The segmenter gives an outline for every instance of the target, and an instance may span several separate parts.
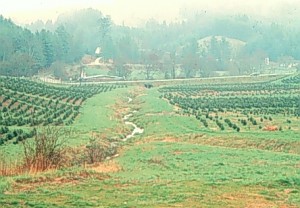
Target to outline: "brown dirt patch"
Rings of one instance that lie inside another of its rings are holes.
[[[101,173],[113,173],[118,172],[122,170],[122,167],[118,165],[115,161],[111,160],[108,161],[94,165],[90,168],[96,172]]]
[[[201,136],[195,135],[197,136],[191,136],[187,139],[184,141],[189,143],[202,145],[217,146],[235,148],[252,148],[272,151],[279,152],[285,151],[288,149],[289,153],[292,153],[299,154],[299,148],[300,142],[295,141],[287,142],[289,141],[283,142],[279,140],[270,139],[266,140],[262,140],[259,142],[255,141],[257,140],[252,140],[249,138],[245,138],[231,137],[227,138],[223,137],[211,137]]]
[[[171,136],[167,135],[167,136],[150,137],[145,138],[136,142],[135,141],[135,145],[141,145],[146,143],[159,142],[173,143],[184,142],[180,139],[175,137],[176,136]]]
[[[112,117],[119,120],[122,120],[123,114],[127,114],[130,110],[130,108],[128,107],[126,102],[121,100],[121,99],[117,101],[116,102],[115,104],[111,106],[107,106],[108,108],[112,108],[114,111],[114,113]]]
[[[20,104],[19,102],[15,102],[11,107],[11,109],[13,109],[17,108]]]
[[[141,93],[143,94],[139,94],[135,97],[140,97],[148,95],[145,93]],[[141,91],[144,89],[140,90]]]
[[[158,113],[146,113],[145,116],[162,116],[171,115],[175,115],[175,112],[160,112]]]
[[[269,151],[280,152],[286,151],[288,149],[288,153],[300,154],[299,149],[300,142],[294,141],[296,142],[281,142],[283,141],[268,139],[270,140],[263,140],[260,142],[255,141],[257,140],[252,140],[248,138],[244,138],[232,137],[228,138],[224,137],[210,137],[204,134],[193,134],[191,135],[181,135],[180,137],[176,137],[176,135],[163,135],[155,137],[150,136],[142,139],[135,142],[135,145],[140,145],[148,143],[156,142],[177,143],[184,143],[200,145],[215,146],[221,147],[238,148],[243,149],[248,148],[252,148],[264,150],[268,149]],[[300,163],[299,165],[296,167],[300,166]]]
[[[75,185],[79,183],[79,181],[74,179],[59,178],[55,178],[55,179],[44,181],[35,182],[27,183],[17,183],[13,185],[13,190],[9,192],[5,192],[5,194],[16,194],[20,192],[24,192],[31,191],[42,186],[43,185],[55,186],[56,187],[59,185],[66,185],[68,184]]]
[[[79,105],[81,105],[83,101],[81,97],[80,99],[76,100],[75,105],[81,106]]]
[[[275,204],[272,202],[268,201],[261,196],[255,194],[239,193],[234,193],[229,194],[224,194],[221,198],[222,201],[226,201],[226,203],[234,205],[235,204],[239,204],[246,208],[269,208],[274,207]]]
[[[173,137],[167,137],[165,138],[160,141],[165,142],[176,143],[181,141],[177,138]]]
[[[155,149],[155,147],[151,145],[152,146],[148,146],[144,147],[146,146],[142,147],[142,151],[145,152],[149,152]]]
[[[12,101],[13,100],[8,99],[10,100],[7,100],[4,102],[2,104],[3,107],[8,107]]]
[[[236,207],[255,208],[271,208],[275,207],[284,208],[296,208],[296,206],[290,205],[285,204],[283,201],[279,201],[280,199],[277,201],[270,201],[266,199],[262,196],[258,194],[252,193],[226,193],[220,197],[221,200],[226,202],[229,206],[229,204],[233,206],[231,207]]]
[[[177,150],[172,153],[175,155],[180,155],[184,153],[184,152]]]
[[[267,126],[262,129],[265,131],[277,131],[280,129],[276,126]]]
[[[5,194],[16,194],[20,192],[24,192],[31,191],[42,186],[46,186],[49,188],[57,188],[57,186],[76,185],[81,183],[84,179],[91,178],[102,180],[109,178],[109,176],[98,173],[93,173],[83,170],[82,171],[74,173],[69,175],[70,174],[54,177],[46,176],[40,175],[42,176],[34,176],[33,174],[32,178],[23,179],[15,180],[12,186],[12,190],[10,191],[5,192]]]

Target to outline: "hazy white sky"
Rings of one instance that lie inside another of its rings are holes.
[[[187,11],[204,11],[210,13],[245,13],[272,17],[280,13],[289,16],[300,13],[300,0],[23,0],[0,0],[0,14],[13,19],[15,21],[22,23],[28,23],[38,19],[46,20],[49,19],[55,20],[57,16],[61,13],[82,8],[92,8],[101,10],[106,15],[110,15],[116,24],[120,24],[124,21],[128,25],[135,25],[146,19],[155,18],[161,21],[164,20],[169,21],[178,19],[181,15]]]

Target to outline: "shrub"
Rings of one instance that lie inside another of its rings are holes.
[[[95,138],[91,139],[90,139],[89,143],[86,147],[86,162],[89,163],[94,163],[103,161],[107,157],[115,155],[117,152],[117,146],[113,143],[104,142],[104,141],[99,138],[95,139]]]
[[[65,154],[66,150],[65,145],[66,138],[70,132],[66,130],[61,128],[51,127],[47,127],[40,130],[33,132],[34,136],[33,141],[29,141],[27,140],[22,142],[23,146],[24,158],[24,164],[27,170],[36,172],[45,170],[53,168],[58,168],[64,166]]]

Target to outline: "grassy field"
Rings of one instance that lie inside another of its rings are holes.
[[[108,93],[103,94],[99,94],[91,98],[86,102],[82,108],[81,113],[79,117],[76,121],[71,127],[75,132],[76,137],[71,140],[74,145],[85,144],[91,136],[91,134],[99,134],[103,133],[107,137],[112,137],[116,136],[121,137],[123,133],[122,130],[128,130],[120,118],[121,114],[118,114],[117,109],[121,104],[123,102],[127,103],[126,95],[131,91],[127,88],[119,89]]]
[[[7,192],[0,202],[5,206],[27,205],[44,207],[51,206],[71,206],[78,207],[82,206],[99,207],[173,207],[177,206],[192,207],[296,207],[299,202],[299,172],[296,168],[299,164],[299,156],[286,154],[255,150],[245,150],[197,145],[176,141],[167,140],[158,142],[149,142],[128,147],[115,162],[107,165],[119,167],[117,172],[106,175],[95,172],[77,172],[73,169],[71,174],[65,171],[60,177],[58,172],[55,177],[46,175],[14,179],[17,181],[12,190],[15,192]]]
[[[110,70],[106,68],[105,69],[97,67],[98,66],[88,66],[84,68],[84,70],[87,76],[103,75],[108,75],[108,74]]]
[[[75,133],[69,144],[76,146],[84,145],[92,134],[103,134],[107,137],[121,137],[131,129],[122,122],[123,116],[135,110],[138,111],[129,119],[140,127],[144,128],[144,133],[129,140],[121,143],[117,157],[99,164],[75,167],[41,173],[0,178],[0,207],[294,207],[300,207],[300,120],[294,116],[287,117],[293,121],[288,124],[282,115],[273,115],[272,125],[278,124],[284,127],[281,131],[264,131],[258,127],[244,128],[239,132],[228,129],[221,131],[217,128],[206,128],[192,114],[182,113],[182,109],[175,105],[171,105],[167,99],[162,98],[159,88],[145,89],[141,87],[130,87],[115,90],[90,98],[83,104],[79,115],[71,126]],[[134,98],[132,102],[128,103],[128,97]]]

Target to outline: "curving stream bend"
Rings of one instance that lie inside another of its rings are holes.
[[[127,140],[132,138],[133,137],[137,134],[142,134],[144,131],[144,129],[138,127],[135,123],[131,122],[128,121],[129,118],[133,116],[133,114],[137,112],[138,111],[133,111],[133,112],[128,114],[123,117],[123,119],[126,125],[130,125],[134,127],[134,130],[123,139],[123,141],[127,141]],[[128,103],[131,103],[132,102],[132,98],[128,97]]]

